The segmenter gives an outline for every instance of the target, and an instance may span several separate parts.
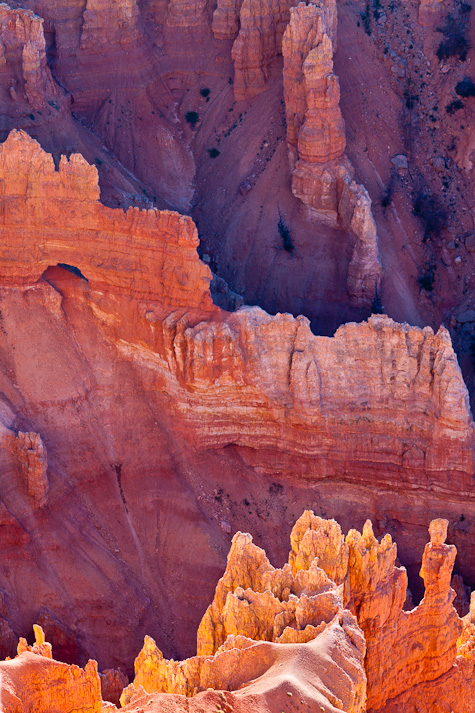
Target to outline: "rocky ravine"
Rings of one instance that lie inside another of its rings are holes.
[[[35,625],[35,645],[20,638],[17,658],[1,664],[2,707],[18,711],[99,711],[121,698],[127,710],[252,707],[277,713],[307,705],[327,711],[471,711],[473,612],[469,612],[466,585],[474,586],[474,425],[451,335],[469,375],[474,321],[472,303],[473,181],[470,95],[456,100],[458,82],[470,79],[470,10],[458,2],[358,5],[353,2],[219,1],[215,7],[200,0],[14,0],[0,4],[0,656],[13,656],[19,638]],[[467,52],[446,56],[440,45],[454,27],[462,28]],[[292,553],[281,571],[269,563],[284,560],[287,534],[304,509],[292,534]],[[234,533],[225,575],[206,614]],[[380,313],[358,323],[382,304],[398,322]],[[134,683],[130,663],[148,637],[137,661]]]
[[[281,569],[273,568],[263,550],[252,543],[252,536],[240,533],[234,536],[225,571],[198,630],[198,656],[180,662],[167,660],[149,636],[135,661],[135,680],[120,694],[122,711],[223,710],[294,711],[305,707],[329,713],[338,710],[350,713],[435,710],[473,711],[474,643],[473,610],[461,620],[452,604],[455,594],[449,584],[456,553],[455,546],[445,544],[448,521],[441,519],[430,522],[430,543],[425,546],[421,570],[426,592],[420,605],[406,612],[403,608],[408,580],[404,568],[395,566],[396,546],[387,534],[379,543],[368,520],[362,534],[352,529],[345,538],[338,524],[305,511],[292,529],[289,562]],[[52,660],[51,646],[45,642],[43,629],[35,625],[35,644],[29,647],[24,639],[20,640],[17,658],[0,663],[2,709],[7,713],[30,709],[40,713],[62,713],[80,708],[87,713],[117,710],[106,698],[113,671],[102,677],[102,691],[96,663],[90,660],[84,670]]]
[[[101,668],[127,666],[145,634],[151,634],[167,655],[190,655],[195,631],[224,562],[231,531],[246,526],[274,558],[283,556],[286,535],[282,525],[310,505],[321,514],[336,516],[346,529],[372,518],[377,535],[389,531],[399,540],[401,561],[407,566],[415,598],[419,596],[417,570],[429,519],[445,513],[451,520],[450,537],[459,550],[458,567],[469,584],[473,581],[472,539],[473,517],[473,427],[466,390],[446,331],[407,327],[382,316],[342,327],[333,338],[313,336],[304,317],[270,316],[255,307],[227,313],[213,305],[207,288],[212,275],[196,254],[197,238],[191,219],[169,212],[109,209],[98,202],[97,172],[77,155],[57,166],[36,142],[21,132],[13,132],[0,149],[2,200],[0,270],[3,285],[1,295],[1,450],[3,561],[1,580],[4,654],[11,654],[16,637],[41,623],[58,656],[73,663],[96,657]]]

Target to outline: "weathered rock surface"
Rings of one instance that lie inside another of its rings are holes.
[[[345,127],[340,108],[340,88],[338,78],[333,71],[333,47],[331,37],[336,35],[336,9],[327,10],[324,6],[300,4],[291,10],[290,19],[283,40],[284,68],[283,72],[287,122],[287,138],[292,176],[292,192],[329,224],[339,224],[354,237],[355,243],[348,275],[347,286],[353,305],[369,305],[378,293],[381,275],[376,228],[371,211],[371,201],[366,190],[352,180],[353,169],[345,154],[346,142]]]
[[[240,12],[240,27],[238,35],[233,45],[232,52],[235,73],[234,82],[234,93],[236,101],[241,101],[257,95],[264,89],[269,76],[271,65],[281,50],[283,34],[288,22],[290,9],[295,0],[259,0],[255,2],[248,0],[243,0]]]
[[[213,33],[216,39],[226,40],[227,39],[235,39],[239,31],[240,17],[240,12],[242,4],[242,0],[218,0],[216,8],[213,14],[212,25]]]
[[[28,651],[45,657],[51,659],[52,659],[52,647],[50,643],[46,642],[44,632],[41,626],[34,624],[33,627],[35,638],[35,643],[31,646],[29,646],[25,638],[21,637],[20,638],[17,648],[17,654],[19,655]]]
[[[38,507],[44,506],[46,502],[49,487],[47,473],[47,457],[44,445],[39,434],[33,433],[24,433],[20,431],[17,437],[16,449],[27,493]]]
[[[29,647],[24,639],[20,639],[17,656],[12,660],[0,662],[0,702],[3,713],[69,713],[79,710],[83,713],[101,713],[102,707],[100,684],[96,661],[89,661],[84,670],[74,664],[70,666],[52,659],[51,646],[45,639],[41,627],[34,625],[35,644]]]
[[[314,560],[294,577],[289,565],[277,570],[269,563],[264,551],[254,545],[251,536],[240,533],[234,536],[227,564],[226,572],[218,583],[214,600],[205,614],[198,630],[198,641],[197,650],[199,655],[212,655],[225,643],[228,636],[242,635],[255,640],[274,641],[278,643],[290,641],[305,641],[323,623],[329,623],[342,607],[342,601],[335,585]]]
[[[442,0],[419,0],[419,21],[423,26],[432,27],[440,18],[442,12],[447,4]]]
[[[2,100],[8,107],[7,111],[11,112],[18,119],[28,111],[48,111],[48,102],[53,103],[57,109],[64,101],[64,95],[52,77],[46,58],[45,40],[43,30],[43,19],[28,10],[11,8],[7,3],[0,3],[0,84],[3,94]]]
[[[246,688],[247,680],[259,678],[269,664],[255,641],[277,642],[286,651],[292,641],[313,650],[338,623],[350,625],[349,612],[342,614],[344,606],[349,606],[365,636],[366,650],[364,661],[367,678],[367,699],[364,705],[364,689],[358,684],[359,693],[346,710],[381,710],[392,710],[393,701],[410,701],[412,693],[425,711],[433,695],[428,682],[436,681],[435,690],[444,692],[443,699],[456,699],[449,686],[457,683],[466,689],[473,679],[474,631],[471,612],[463,622],[452,605],[455,593],[449,586],[456,553],[455,546],[445,544],[448,520],[432,520],[429,529],[431,541],[425,548],[421,570],[426,592],[421,603],[410,611],[403,611],[407,587],[406,570],[396,565],[397,548],[388,534],[379,542],[374,536],[370,521],[366,522],[362,534],[352,529],[345,538],[336,522],[326,520],[306,511],[293,527],[289,563],[276,570],[269,562],[264,551],[253,544],[251,536],[238,533],[234,536],[225,572],[218,584],[213,602],[205,614],[198,630],[198,656],[182,662],[166,661],[152,638],[147,637],[135,664],[135,681],[123,694],[122,704],[130,703],[138,691],[169,693],[192,696],[209,687],[230,690]],[[455,711],[463,710],[460,702],[467,698],[465,689],[454,706]],[[258,671],[248,672],[251,658],[258,663]],[[346,632],[354,644],[356,635]],[[329,579],[330,572],[339,585]]]
[[[283,526],[292,515],[282,504],[281,491],[300,512],[308,501],[305,484],[311,481],[318,507],[339,516],[347,528],[350,509],[360,527],[367,514],[374,514],[379,528],[400,532],[402,554],[413,562],[422,543],[428,515],[446,508],[455,522],[452,535],[470,573],[473,452],[473,427],[467,394],[447,332],[400,325],[383,316],[340,328],[333,338],[314,337],[305,318],[268,314],[250,306],[229,315],[212,306],[206,286],[211,274],[196,255],[196,234],[191,220],[172,213],[111,210],[99,204],[95,170],[78,157],[55,164],[34,141],[17,132],[1,147],[0,163],[3,197],[0,259],[2,328],[0,335],[2,377],[0,471],[4,507],[0,512],[6,561],[0,575],[0,589],[5,592],[6,612],[1,614],[18,634],[32,626],[45,602],[57,619],[63,649],[81,661],[94,652],[102,668],[117,668],[135,652],[148,631],[168,656],[191,650],[191,638],[222,569],[230,531],[243,521],[274,558],[282,554]],[[18,432],[39,433],[48,453],[48,500],[42,509],[33,511],[12,445]],[[391,522],[380,506],[388,495],[398,504]],[[340,585],[348,581],[341,563],[326,573]],[[295,550],[289,574],[298,578],[299,558],[304,558],[302,548]],[[242,480],[252,482],[255,501],[242,499]],[[365,495],[368,482],[378,482],[379,495]],[[170,622],[184,616],[187,623],[179,633]],[[275,615],[287,612],[288,602],[278,599]],[[246,607],[244,595],[232,600],[238,609]],[[179,573],[181,564],[190,568],[186,583]],[[190,565],[190,541],[198,554]],[[41,546],[35,517],[42,519]],[[254,521],[251,508],[266,514]],[[418,523],[408,536],[407,521]],[[86,615],[92,608],[99,614],[93,620]],[[41,574],[57,570],[58,579]],[[332,562],[331,546],[323,560]],[[125,638],[119,622],[129,629]]]
[[[456,553],[455,546],[444,544],[448,522],[444,520],[432,521],[430,529],[431,541],[424,550],[421,572],[425,587],[425,595],[418,607],[408,612],[402,610],[406,596],[407,578],[404,569],[395,567],[396,549],[388,535],[379,543],[374,537],[370,523],[366,525],[362,536],[351,530],[347,538],[350,549],[349,566],[351,608],[355,613],[367,641],[366,669],[368,680],[367,708],[376,710],[383,707],[387,700],[422,682],[435,679],[447,672],[455,661],[457,639],[461,631],[462,623],[452,605],[455,593],[449,586]]]
[[[310,686],[328,702],[352,713],[364,712],[366,685],[363,671],[364,643],[354,617],[342,607],[341,593],[319,565],[319,558],[315,556],[307,570],[303,568],[303,561],[311,548],[322,553],[324,559],[339,541],[332,536],[339,530],[337,523],[318,520],[311,531],[319,540],[303,536],[302,557],[298,557],[300,548],[299,535],[305,524],[299,521],[292,545],[297,548],[297,559],[300,566],[295,576],[287,563],[281,570],[273,568],[262,549],[255,546],[250,535],[238,533],[234,536],[225,573],[218,583],[214,600],[203,617],[197,636],[198,656],[181,662],[165,660],[152,638],[146,636],[143,648],[135,662],[135,680],[125,691],[121,699],[123,705],[131,702],[138,691],[169,693],[192,696],[208,688],[249,693],[254,689],[261,691],[267,680],[275,677],[275,670],[280,669],[278,687],[282,688],[296,661],[308,661],[299,672],[295,685],[302,686],[310,666],[314,667]],[[328,668],[322,665],[320,657],[325,651]]]
[[[112,4],[107,0],[86,0],[83,16],[80,45],[81,49],[86,51],[90,48],[97,52],[100,46],[106,47],[111,44],[126,49],[135,44],[139,38],[139,33],[137,28],[138,8],[136,0],[117,0]]]
[[[168,211],[130,209],[125,214],[108,209],[100,203],[97,170],[75,153],[68,160],[63,156],[57,171],[51,156],[45,153],[37,143],[22,131],[12,131],[5,143],[0,146],[0,175],[2,179],[1,194],[5,200],[0,230],[9,236],[19,259],[4,264],[2,275],[3,285],[35,282],[50,265],[65,264],[75,267],[94,286],[153,300],[165,299],[169,306],[214,310],[209,293],[210,270],[196,259],[198,241],[196,228],[190,219]],[[102,258],[101,243],[109,254],[107,261]],[[64,210],[69,212],[68,226],[64,225]],[[176,296],[170,292],[170,284],[176,285]],[[130,252],[132,256],[124,261],[123,255]],[[63,237],[58,242],[58,231]]]

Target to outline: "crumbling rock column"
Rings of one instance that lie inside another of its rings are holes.
[[[31,497],[37,507],[43,507],[46,502],[49,487],[47,473],[47,457],[46,450],[39,434],[30,432],[25,433],[20,431],[17,437],[17,452],[28,495]]]
[[[46,60],[45,39],[43,29],[43,19],[28,10],[10,8],[6,3],[0,3],[0,85],[4,86],[12,101],[16,103],[26,102],[30,110],[38,111],[45,108],[48,101],[64,100],[63,94],[53,79]]]
[[[381,270],[378,254],[376,227],[371,212],[371,201],[365,189],[353,181],[353,169],[345,154],[346,142],[345,127],[339,104],[340,100],[339,80],[333,71],[333,46],[331,37],[335,35],[336,12],[329,13],[325,7],[300,4],[290,10],[290,21],[283,38],[282,48],[284,59],[284,95],[287,119],[287,137],[292,178],[292,192],[314,211],[322,220],[332,225],[339,225],[355,239],[354,251],[350,266],[347,285],[352,303],[356,306],[369,307],[379,289]]]
[[[234,91],[236,101],[252,98],[264,90],[270,71],[270,66],[277,55],[281,52],[282,38],[289,19],[289,11],[295,0],[244,0],[240,12],[240,29],[232,49],[232,56],[235,68]]]
[[[378,293],[382,272],[379,256],[376,226],[371,210],[371,200],[366,189],[361,185],[353,181],[344,186],[339,206],[339,210],[344,225],[349,227],[355,238],[355,244],[348,272],[347,287],[353,305],[362,307],[366,306]]]
[[[216,9],[213,14],[212,26],[212,30],[215,38],[225,40],[235,39],[239,31],[240,21],[240,12],[243,0],[218,0]]]
[[[463,625],[452,604],[455,594],[449,586],[456,553],[456,546],[444,544],[448,522],[444,520],[434,520],[430,526],[431,542],[425,546],[420,576],[424,579],[425,595],[419,606],[408,612],[402,610],[407,588],[407,576],[404,568],[395,567],[396,548],[388,534],[379,543],[375,538],[369,520],[365,525],[362,535],[353,530],[348,533],[347,540],[349,547],[350,608],[355,614],[367,642],[365,665],[368,682],[367,709],[379,710],[386,702],[421,682],[433,680],[444,674],[453,666],[457,653],[456,644]]]
[[[20,637],[17,649],[17,654],[19,655],[27,651],[52,659],[52,647],[50,643],[46,641],[44,632],[41,626],[34,624],[33,627],[35,638],[35,643],[31,646],[28,645],[26,639],[22,637]]]
[[[87,0],[83,18],[83,24],[80,43],[81,49],[86,49],[98,52],[101,47],[112,47],[118,44],[121,48],[126,49],[135,43],[139,38],[139,33],[137,27],[137,20],[139,12],[136,0],[116,0],[112,3],[108,0]]]

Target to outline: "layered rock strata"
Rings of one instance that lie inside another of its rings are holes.
[[[127,49],[134,45],[139,39],[137,24],[139,11],[136,0],[117,0],[112,4],[107,0],[86,0],[83,16],[83,24],[81,32],[80,49],[87,51],[93,47],[96,53],[98,49],[97,44],[105,46],[111,45]]]
[[[348,290],[355,306],[369,304],[378,292],[381,275],[381,266],[379,261],[376,228],[371,211],[371,201],[366,190],[353,181],[353,169],[345,154],[346,142],[345,127],[339,104],[340,100],[339,80],[333,71],[333,46],[331,37],[335,35],[333,13],[328,14],[322,6],[300,4],[291,10],[290,21],[283,38],[284,71],[284,95],[287,119],[287,138],[292,175],[292,192],[329,224],[339,224],[354,237],[355,242],[347,283]]]
[[[95,287],[144,298],[165,301],[168,306],[194,308],[214,311],[209,293],[210,271],[204,264],[197,262],[196,251],[198,240],[196,228],[189,218],[167,211],[130,209],[125,213],[109,209],[100,203],[97,170],[76,153],[68,159],[62,157],[57,171],[52,157],[44,152],[37,142],[21,131],[12,131],[4,144],[0,145],[0,174],[3,178],[0,193],[4,201],[1,223],[1,231],[10,236],[13,251],[3,264],[2,284],[27,284],[38,280],[47,268],[59,264],[73,267]],[[55,237],[60,227],[65,239],[59,243]],[[71,219],[66,226],[62,223],[66,209]],[[176,285],[176,295],[170,292],[171,284]],[[23,170],[18,171],[19,164],[23,165]]]
[[[129,703],[141,688],[148,692],[171,693],[192,696],[208,688],[235,691],[253,687],[255,680],[270,678],[272,670],[284,667],[280,675],[282,684],[294,662],[306,660],[313,666],[312,685],[326,701],[352,713],[365,711],[366,684],[363,671],[364,643],[354,617],[343,608],[341,592],[319,565],[319,557],[313,558],[308,569],[298,569],[295,577],[289,564],[278,570],[270,564],[264,551],[254,545],[249,534],[237,533],[233,539],[225,573],[218,584],[214,600],[205,614],[198,630],[197,641],[198,656],[181,662],[166,660],[152,639],[147,636],[142,650],[135,661],[135,679],[120,699],[123,705]],[[328,554],[336,544],[323,538],[318,544],[318,550]],[[319,533],[333,534],[337,523],[322,523]],[[301,565],[308,551],[308,538],[304,537]],[[325,668],[320,657],[325,650],[327,664],[331,658],[330,669]],[[301,686],[306,675],[306,666],[299,676]]]
[[[253,3],[248,0],[219,0],[213,16],[212,29],[216,39],[235,39],[232,51],[235,73],[234,91],[236,102],[251,98],[264,90],[270,73],[271,67],[276,58],[282,51],[282,37],[289,21],[289,9],[295,5],[295,0],[262,0],[258,3]],[[336,0],[321,0],[315,4],[323,18],[330,38],[336,47],[337,23],[337,11]]]
[[[97,172],[78,157],[61,161],[56,172],[52,159],[27,135],[17,131],[1,148],[0,175],[3,197],[0,232],[2,395],[0,436],[1,522],[6,564],[0,575],[6,604],[0,615],[19,634],[39,618],[37,601],[49,602],[70,659],[94,651],[102,668],[118,668],[149,630],[161,647],[176,639],[181,650],[190,651],[191,641],[162,624],[185,614],[195,630],[223,563],[215,541],[226,551],[229,532],[252,508],[233,487],[245,477],[251,480],[263,527],[254,534],[264,538],[272,521],[274,556],[279,556],[283,513],[278,492],[290,489],[297,509],[307,503],[306,482],[311,482],[317,505],[348,520],[348,501],[360,520],[373,513],[379,529],[399,532],[405,557],[415,558],[429,513],[448,508],[455,522],[452,534],[467,572],[471,571],[473,492],[473,426],[465,386],[446,330],[417,329],[377,315],[365,323],[345,325],[331,338],[313,336],[305,319],[282,315],[270,316],[250,306],[229,315],[213,306],[207,289],[210,273],[197,257],[193,222],[170,212],[113,211],[98,203]],[[15,445],[18,433],[39,433],[48,453],[48,500],[39,513],[31,505]],[[326,575],[346,587],[347,577],[341,563]],[[128,639],[109,622],[125,621],[131,633]],[[176,574],[179,562],[190,568],[189,581]],[[153,538],[143,509],[155,513]],[[280,599],[275,612],[289,615],[289,605]],[[379,503],[392,502],[391,521]],[[83,614],[93,607],[101,614],[91,620]],[[189,542],[201,553],[190,562]],[[35,522],[40,515],[44,526],[40,538]],[[99,516],[91,522],[90,511],[98,507]],[[417,528],[407,536],[406,521]],[[42,576],[53,569],[59,578]]]
[[[84,670],[75,665],[70,666],[52,659],[51,645],[45,641],[41,627],[35,626],[35,644],[30,648],[22,638],[18,647],[18,654],[14,659],[0,662],[0,700],[3,713],[33,712],[38,713],[69,713],[76,710],[82,713],[102,713],[102,704],[100,682],[95,661],[89,661]]]
[[[289,563],[279,570],[271,565],[264,551],[253,544],[251,535],[237,533],[233,539],[225,573],[218,583],[214,599],[198,629],[198,656],[182,661],[166,660],[152,638],[147,636],[135,663],[135,680],[120,696],[125,711],[168,710],[179,704],[180,697],[197,697],[187,705],[193,710],[200,703],[208,711],[210,701],[238,711],[247,705],[259,710],[264,701],[271,711],[291,704],[287,698],[298,697],[297,705],[317,706],[323,711],[345,710],[349,713],[444,710],[444,706],[455,713],[474,711],[471,695],[475,673],[475,635],[473,608],[462,621],[451,604],[455,595],[449,584],[456,553],[454,545],[445,545],[448,522],[442,519],[433,520],[429,528],[430,538],[423,555],[421,574],[426,588],[422,602],[410,611],[403,610],[407,584],[406,570],[396,565],[397,548],[388,534],[379,541],[374,537],[371,522],[367,520],[362,533],[352,529],[345,538],[338,524],[305,511],[292,530]],[[31,647],[21,638],[16,659],[0,663],[0,694],[4,713],[26,710],[63,713],[78,709],[91,713],[117,709],[101,700],[97,665],[90,661],[84,670],[52,660],[51,648],[40,626],[34,626],[35,642]],[[103,674],[103,691],[122,680],[117,671]]]
[[[47,65],[45,43],[43,28],[43,19],[28,10],[11,8],[7,3],[0,3],[0,83],[4,94],[3,101],[7,102],[10,113],[18,119],[28,111],[44,111],[50,113],[52,109],[57,110],[64,101],[64,96],[53,78]]]
[[[354,646],[359,639],[346,607],[351,610],[365,636],[366,648],[364,663],[367,679],[367,698],[364,704],[364,687],[360,682],[353,691],[351,703],[343,706],[343,710],[381,710],[390,699],[402,700],[407,691],[418,690],[429,681],[437,681],[438,688],[447,677],[454,682],[464,675],[467,682],[471,680],[473,661],[473,611],[463,624],[452,604],[455,594],[449,585],[457,549],[445,543],[448,521],[440,519],[432,521],[429,528],[430,538],[423,555],[421,572],[426,592],[420,604],[410,611],[403,611],[407,590],[407,576],[404,568],[396,566],[397,548],[388,534],[380,542],[374,537],[371,522],[367,520],[362,533],[351,529],[345,539],[337,522],[326,520],[307,510],[292,528],[289,562],[281,569],[274,569],[264,551],[253,544],[251,536],[240,533],[234,536],[225,572],[217,586],[214,600],[203,617],[197,636],[198,656],[182,662],[166,661],[152,638],[147,637],[135,664],[135,680],[120,699],[126,705],[142,687],[146,692],[177,693],[191,697],[208,687],[232,690],[245,687],[249,679],[249,660],[263,658],[253,670],[254,679],[264,675],[268,665],[265,646],[260,653],[256,641],[274,642],[275,652],[292,644],[315,650],[335,627],[342,626]],[[459,649],[471,663],[467,665],[457,653]],[[426,704],[419,690],[418,700]],[[348,642],[340,644],[348,651]]]
[[[261,92],[265,87],[272,63],[281,50],[282,37],[289,18],[290,7],[294,4],[294,0],[260,0],[256,3],[249,0],[243,0],[240,12],[240,27],[238,35],[233,45],[232,52],[235,73],[234,80],[234,94],[236,101],[252,98]]]

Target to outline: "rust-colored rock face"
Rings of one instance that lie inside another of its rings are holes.
[[[14,131],[0,148],[1,193],[5,201],[0,228],[17,249],[21,247],[17,261],[4,264],[2,275],[3,284],[25,284],[37,280],[48,266],[60,263],[75,266],[95,287],[154,300],[163,300],[171,307],[213,309],[208,287],[211,276],[208,269],[196,260],[197,233],[191,219],[168,211],[130,209],[126,214],[112,211],[99,203],[99,190],[96,169],[86,163],[82,156],[73,154],[68,161],[63,156],[57,172],[52,157],[43,152],[40,146],[25,133]],[[109,256],[105,263],[102,257],[101,242]],[[124,261],[121,256],[130,250],[132,257]],[[68,226],[64,225],[65,210],[69,216]],[[177,286],[175,295],[169,290],[172,284]]]
[[[77,710],[86,713],[102,713],[102,703],[100,685],[96,661],[89,661],[84,670],[75,665],[69,666],[52,659],[51,644],[45,641],[43,630],[34,624],[35,642],[34,646],[28,646],[25,639],[20,639],[18,646],[18,655],[12,660],[0,662],[0,705],[3,713],[70,713]]]
[[[293,4],[293,0],[260,0],[256,3],[249,0],[243,0],[240,11],[239,21],[240,27],[238,35],[233,45],[232,52],[235,73],[234,86],[234,93],[236,101],[241,101],[259,94],[264,88],[268,79],[272,62],[281,51],[282,37],[288,21],[290,8]]]
[[[371,211],[371,201],[366,189],[353,181],[353,169],[345,154],[346,143],[345,126],[340,108],[340,88],[338,78],[333,71],[333,46],[331,37],[336,36],[336,8],[300,3],[297,7],[291,9],[290,21],[285,32],[283,42],[284,67],[283,71],[287,124],[287,138],[292,175],[292,191],[322,219],[332,224],[340,223],[354,238],[353,254],[348,273],[347,286],[354,304],[363,305],[371,302],[378,293],[381,275],[376,228]]]
[[[181,662],[166,661],[151,637],[146,637],[144,646],[135,662],[135,680],[122,695],[121,704],[130,703],[141,687],[147,692],[171,693],[192,696],[208,688],[235,691],[247,696],[254,690],[262,694],[272,678],[278,677],[280,689],[295,665],[300,668],[295,685],[304,686],[309,669],[313,666],[312,683],[315,698],[323,702],[322,710],[338,700],[343,710],[359,713],[365,710],[366,681],[363,669],[364,643],[355,619],[343,606],[340,590],[319,565],[319,557],[315,556],[307,569],[303,568],[310,549],[325,556],[340,545],[341,533],[336,523],[314,518],[299,543],[299,538],[311,514],[306,512],[292,537],[292,554],[300,566],[295,576],[289,564],[277,570],[269,562],[264,551],[254,545],[249,534],[238,533],[234,536],[224,575],[218,583],[214,600],[205,614],[198,630],[197,641],[198,656]],[[275,694],[268,693],[273,708],[278,705]],[[331,664],[329,670],[322,664],[324,659]]]
[[[146,635],[144,645],[135,661],[135,681],[123,691],[120,699],[125,711],[160,710],[181,707],[180,697],[191,697],[189,708],[202,705],[206,711],[218,704],[238,709],[247,704],[259,711],[264,703],[271,712],[283,708],[287,696],[329,712],[335,708],[353,713],[431,710],[434,705],[447,706],[456,713],[474,710],[470,695],[475,677],[473,608],[462,621],[452,605],[455,592],[449,587],[456,553],[454,545],[446,545],[448,520],[436,519],[429,524],[430,543],[425,546],[421,570],[426,592],[421,603],[410,611],[403,611],[407,582],[406,569],[396,566],[397,549],[388,534],[379,543],[368,520],[361,533],[352,529],[345,538],[338,524],[305,511],[292,530],[289,563],[275,570],[262,549],[255,546],[249,534],[238,533],[234,536],[225,572],[217,586],[215,596],[198,629],[198,656],[182,661],[166,660],[153,639]],[[79,708],[89,713],[115,708],[101,701],[96,662],[89,662],[84,670],[52,660],[51,645],[46,642],[42,628],[35,625],[35,644],[31,647],[21,638],[16,659],[1,663],[0,695],[5,713],[28,710],[68,713]],[[114,701],[124,677],[118,671],[101,674],[103,696]]]
[[[449,505],[452,492],[464,498],[464,518],[472,513],[473,427],[466,391],[447,331],[398,324],[383,315],[339,328],[333,338],[313,336],[306,319],[283,315],[269,316],[258,308],[245,307],[230,315],[213,306],[207,288],[210,273],[196,254],[196,232],[191,220],[166,211],[114,210],[99,204],[96,171],[77,155],[55,164],[34,140],[17,131],[1,146],[2,210],[0,259],[2,327],[0,334],[2,361],[15,386],[5,376],[1,409],[1,472],[4,484],[0,517],[9,551],[8,566],[0,575],[5,604],[0,616],[21,634],[32,621],[49,621],[68,660],[85,660],[93,652],[102,668],[118,668],[136,652],[147,632],[171,655],[191,649],[195,630],[222,569],[223,557],[212,542],[227,550],[230,532],[241,522],[252,524],[254,536],[266,539],[270,521],[274,536],[267,546],[273,557],[282,556],[282,495],[296,479],[313,483],[317,502],[326,503],[348,528],[348,500],[360,521],[373,512],[382,530],[386,522],[378,500],[354,501],[354,492],[375,477],[381,490],[406,503],[407,494],[425,492],[422,508],[414,498],[398,521],[411,517],[419,526],[416,545],[422,547],[428,512],[440,512],[440,496],[453,519],[460,519],[460,504]],[[344,547],[336,566],[331,547],[323,557],[326,575],[340,585],[346,581]],[[453,532],[463,562],[470,568],[471,532],[457,526]],[[312,565],[297,548],[290,563],[293,578]],[[280,622],[296,612],[280,595],[273,605]],[[403,555],[413,557],[415,542],[400,525]],[[261,530],[248,518],[252,506],[268,513]],[[288,496],[301,512],[308,498],[300,486]],[[184,615],[191,623],[177,634],[164,623]],[[242,495],[242,478],[253,482],[256,505]],[[143,513],[166,510],[153,527]],[[54,565],[63,585],[41,575]],[[111,633],[109,619],[129,627],[131,637],[124,637],[118,624]],[[186,584],[177,572],[184,562],[190,569]],[[190,541],[200,554],[189,564],[188,553]],[[33,523],[40,517],[45,531],[40,537]],[[98,520],[90,521],[88,513],[99,506]],[[312,534],[306,534],[305,547],[312,553]],[[91,620],[85,613],[93,607],[101,614]],[[239,597],[229,600],[238,608],[246,606]],[[118,580],[138,583],[117,589]],[[38,593],[34,601],[28,594],[33,584]],[[47,552],[40,549],[40,539],[49,542]],[[84,550],[91,565],[84,571]],[[204,512],[196,516],[197,501]]]
[[[14,9],[5,3],[0,3],[0,82],[3,91],[10,99],[9,106],[18,118],[24,110],[25,104],[33,111],[48,111],[48,101],[56,104],[62,101],[62,93],[52,77],[46,61],[45,42],[43,31],[43,20],[28,10]]]
[[[307,510],[293,527],[289,563],[279,570],[271,566],[263,550],[253,545],[251,536],[237,533],[233,539],[225,573],[218,584],[213,602],[205,614],[198,631],[198,656],[182,662],[166,661],[152,638],[147,637],[135,664],[135,680],[124,692],[122,703],[127,706],[139,699],[140,691],[194,696],[207,688],[245,691],[267,675],[270,662],[286,669],[299,647],[313,658],[326,639],[342,629],[354,647],[359,639],[358,621],[366,642],[364,663],[367,679],[367,696],[365,700],[365,683],[358,671],[358,651],[362,654],[361,642],[354,650],[340,635],[340,661],[351,668],[352,691],[339,696],[344,710],[393,711],[393,703],[415,700],[422,710],[429,710],[436,690],[444,701],[452,701],[453,710],[459,711],[473,680],[473,611],[462,622],[452,604],[455,593],[449,586],[456,553],[454,546],[445,544],[448,520],[432,520],[429,529],[431,540],[424,550],[421,572],[426,592],[421,603],[410,611],[403,611],[408,578],[404,569],[395,565],[398,550],[388,534],[379,542],[374,536],[371,523],[366,521],[362,534],[352,529],[345,538],[336,522],[318,517]],[[316,680],[320,675],[318,659],[312,658]],[[450,687],[458,684],[460,688],[458,701]],[[356,620],[342,610],[348,605]],[[276,642],[270,646],[255,641]],[[435,682],[433,691],[428,682]]]
[[[138,9],[136,0],[118,0],[112,4],[106,0],[86,0],[86,5],[83,16],[84,22],[81,32],[81,50],[93,49],[96,53],[99,49],[97,45],[107,46],[109,44],[118,45],[125,49],[133,45],[139,38],[136,25],[138,16]]]
[[[473,20],[466,2],[338,3],[322,0],[307,5],[288,0],[13,0],[0,6],[0,143],[0,658],[0,709],[9,713],[102,713],[124,703],[126,713],[173,713],[336,713],[473,713],[475,606],[467,602],[474,582],[475,437],[467,393],[446,325],[474,387],[475,265],[472,92]],[[128,685],[136,656],[135,681]]]
[[[455,594],[449,586],[456,553],[455,546],[444,545],[447,521],[439,520],[431,522],[431,542],[426,546],[423,557],[421,572],[425,587],[425,595],[419,606],[409,612],[401,611],[406,597],[407,579],[404,569],[395,567],[396,549],[388,536],[378,543],[368,522],[362,536],[351,530],[347,538],[350,549],[349,561],[351,609],[355,612],[367,642],[366,670],[368,678],[368,709],[381,709],[387,700],[424,681],[435,679],[448,671],[453,664],[457,653],[456,644],[462,624],[452,604]]]
[[[45,448],[38,433],[24,433],[20,431],[18,434],[16,446],[20,467],[22,471],[27,492],[37,506],[42,507],[46,502],[48,490],[47,467],[47,458]]]

